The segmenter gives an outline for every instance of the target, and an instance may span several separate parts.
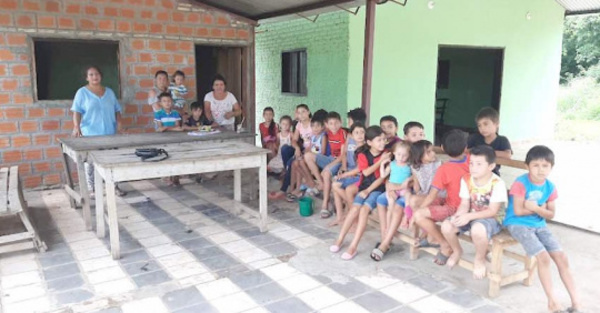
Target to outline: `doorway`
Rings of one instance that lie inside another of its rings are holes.
[[[244,90],[246,81],[243,78],[246,73],[244,68],[243,55],[245,48],[239,47],[207,46],[201,45],[195,45],[196,71],[196,84],[198,99],[200,101],[204,100],[204,95],[212,91],[212,85],[214,77],[218,74],[222,75],[226,79],[227,85],[227,91],[233,94],[242,108],[243,116],[246,116],[246,108],[242,105],[247,102],[247,94]],[[236,125],[241,122],[241,118],[237,118]]]
[[[440,144],[444,133],[452,129],[461,129],[469,133],[475,133],[477,129],[474,118],[479,110],[484,107],[494,107],[499,113],[500,109],[501,88],[504,54],[504,48],[491,48],[444,46],[438,46],[438,62],[435,107],[435,137],[436,145]]]

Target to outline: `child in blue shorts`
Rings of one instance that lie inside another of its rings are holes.
[[[331,253],[338,253],[346,235],[354,222],[358,219],[356,231],[351,244],[346,251],[340,256],[344,260],[350,260],[354,258],[357,252],[359,242],[366,228],[370,211],[376,208],[376,200],[379,195],[383,193],[385,187],[383,183],[385,178],[380,176],[379,168],[381,163],[390,159],[390,152],[384,152],[385,148],[385,135],[379,126],[371,126],[366,131],[366,144],[361,147],[357,155],[357,166],[361,174],[358,184],[358,194],[354,199],[352,207],[344,222],[338,238],[335,243],[330,248]]]
[[[336,212],[336,219],[328,225],[333,226],[340,224],[343,220],[344,216],[343,211],[344,204],[349,208],[351,207],[354,197],[358,191],[356,184],[360,178],[360,171],[357,167],[356,160],[356,151],[365,144],[365,128],[363,124],[359,123],[354,123],[350,129],[350,135],[342,149],[342,154],[340,158],[340,169],[337,175],[333,177],[332,187]],[[327,213],[321,212],[321,217],[326,218],[330,217],[332,212],[327,209]]]
[[[530,173],[518,177],[511,187],[504,225],[515,239],[519,241],[528,255],[533,256],[537,259],[540,281],[548,298],[548,310],[552,312],[580,312],[581,308],[579,297],[577,293],[566,255],[553,235],[547,227],[546,219],[551,219],[555,216],[557,192],[555,185],[547,179],[554,164],[554,154],[547,146],[534,146],[527,153],[525,162]],[[563,311],[554,293],[550,271],[551,260],[556,264],[562,280],[571,298],[571,307],[565,311]]]

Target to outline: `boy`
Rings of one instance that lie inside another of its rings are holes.
[[[553,312],[579,312],[581,308],[579,299],[565,253],[547,226],[546,219],[551,219],[555,216],[557,193],[555,185],[547,179],[553,167],[555,158],[553,153],[547,146],[535,146],[528,151],[525,160],[529,173],[518,177],[513,184],[509,193],[509,200],[504,223],[511,235],[522,244],[523,248],[529,256],[535,256],[538,264],[538,273],[544,290],[548,298],[548,311]],[[551,261],[556,264],[562,280],[571,298],[571,306],[567,311],[563,311],[553,291],[550,269]]]
[[[496,152],[496,156],[502,158],[511,159],[512,153],[510,142],[505,136],[498,135],[499,121],[499,115],[497,111],[490,107],[485,107],[480,110],[476,116],[475,120],[478,128],[478,133],[472,134],[469,138],[467,145],[469,149],[479,145],[487,145],[492,147]],[[499,172],[500,166],[496,165],[494,173],[500,176]]]
[[[200,127],[205,126],[211,126],[218,127],[218,124],[209,120],[203,112],[204,103],[199,101],[191,103],[190,107],[193,114],[185,121],[184,130],[199,130]]]
[[[159,102],[162,108],[162,109],[154,113],[155,118],[154,119],[157,125],[156,132],[173,131],[182,131],[181,124],[181,118],[178,112],[174,110],[172,110],[173,102],[171,94],[167,92],[164,92],[159,95]]]
[[[403,128],[404,136],[404,140],[412,143],[425,139],[425,137],[424,126],[419,122],[413,121],[409,121],[411,122],[406,123]]]
[[[470,173],[461,178],[459,195],[461,200],[460,205],[456,213],[442,223],[441,231],[453,251],[446,265],[452,268],[459,262],[463,252],[458,239],[458,233],[469,232],[476,249],[472,276],[476,279],[482,279],[486,273],[486,256],[488,243],[492,236],[501,231],[501,225],[504,214],[504,207],[507,201],[506,186],[500,177],[493,173],[496,156],[494,151],[490,146],[483,145],[474,147],[471,151],[469,166]]]
[[[467,142],[467,134],[461,130],[455,129],[448,132],[443,139],[442,149],[449,155],[450,160],[439,167],[435,174],[429,194],[423,201],[420,208],[415,211],[413,217],[415,223],[421,228],[426,231],[428,235],[440,244],[440,251],[435,258],[434,262],[439,265],[445,265],[452,251],[448,243],[443,237],[435,223],[440,222],[453,215],[456,211],[461,202],[459,195],[461,178],[469,172],[469,162],[468,157],[465,153]],[[434,201],[437,199],[438,193],[444,189],[447,194],[445,205],[433,205]],[[430,247],[434,245],[426,240],[418,242],[417,247]]]
[[[359,123],[363,125],[366,125],[366,114],[364,110],[360,108],[354,108],[356,109],[350,110],[347,114],[347,123],[348,129],[351,128],[354,123]]]
[[[389,115],[387,115],[380,118],[380,126],[386,136],[386,140],[387,142],[385,148],[388,151],[397,141],[401,140],[397,135],[398,127],[398,123],[396,117]]]

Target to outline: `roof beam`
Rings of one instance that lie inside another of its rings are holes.
[[[264,19],[286,15],[294,14],[318,9],[325,7],[339,5],[345,3],[351,2],[354,0],[324,0],[326,1],[321,1],[305,5],[280,10],[266,13],[251,17],[252,18],[258,20]]]
[[[600,8],[596,9],[594,9],[579,11],[565,11],[565,15],[568,16],[578,15],[591,14],[600,13]]]

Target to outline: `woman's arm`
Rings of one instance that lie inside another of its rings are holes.
[[[207,119],[213,121],[215,121],[214,120],[211,109],[211,102],[209,101],[204,101],[204,113]]]
[[[77,112],[73,112],[73,129],[72,136],[75,137],[82,137],[80,125],[81,121],[81,113]]]
[[[233,104],[233,110],[230,112],[225,113],[225,118],[228,119],[234,117],[242,116],[241,115],[242,111],[241,110],[241,106],[237,102]]]
[[[121,113],[120,112],[116,112],[115,114],[116,122],[117,126],[116,131],[117,134],[123,134],[124,132],[122,125],[121,117]]]

